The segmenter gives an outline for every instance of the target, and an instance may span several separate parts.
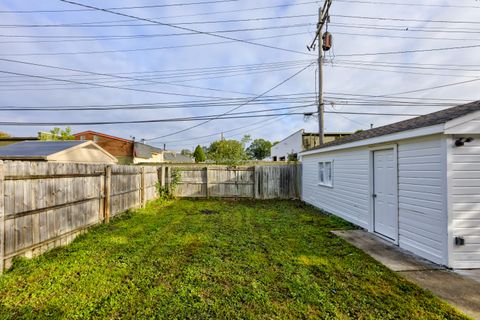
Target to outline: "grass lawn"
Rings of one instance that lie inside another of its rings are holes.
[[[13,268],[0,277],[0,319],[35,318],[66,318],[71,319],[96,318],[227,319],[318,318],[343,319],[465,319],[459,313],[427,292],[401,278],[342,240],[330,234],[329,230],[353,228],[349,224],[337,218],[323,215],[299,202],[279,201],[252,202],[206,201],[179,200],[166,204],[152,203],[146,208],[113,220],[111,224],[96,227],[65,248],[56,249],[36,259],[16,261]]]

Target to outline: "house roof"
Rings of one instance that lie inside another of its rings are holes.
[[[305,151],[303,152],[316,150],[362,140],[368,139],[400,132],[432,126],[445,123],[449,121],[466,115],[476,111],[480,111],[480,100],[474,102],[446,109],[399,122],[363,131],[337,139],[333,141]]]
[[[162,153],[163,151],[162,149],[158,148],[148,145],[142,143],[136,142],[134,145],[134,156],[137,157],[147,159],[151,158],[153,153]]]
[[[90,134],[103,137],[114,140],[118,140],[120,141],[132,143],[134,141],[126,139],[110,135],[94,131],[90,130],[87,131],[85,131],[73,134],[73,136],[78,137],[82,136],[83,135]]]
[[[43,159],[51,155],[82,144],[87,143],[84,141],[76,141],[27,141],[16,143],[6,146],[0,147],[0,157],[17,158],[28,158]]]
[[[92,141],[86,141],[70,140],[68,141],[26,141],[0,147],[0,159],[13,160],[46,160],[46,161],[59,159],[64,156],[76,150],[85,148],[86,149],[97,149],[114,163],[118,160],[112,155]],[[88,162],[93,162],[87,159],[83,159]],[[82,162],[82,159],[77,160]]]
[[[326,132],[325,131],[324,136],[342,136],[354,134],[351,132]],[[303,135],[306,136],[319,136],[319,133],[311,132],[303,132]]]
[[[37,141],[40,139],[37,137],[2,137],[1,136],[0,141]]]

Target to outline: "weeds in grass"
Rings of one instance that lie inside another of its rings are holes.
[[[178,169],[174,169],[171,171],[171,175],[169,181],[169,182],[166,186],[162,186],[159,180],[155,185],[157,192],[158,197],[158,201],[162,202],[170,200],[173,200],[175,197],[175,191],[181,179],[181,173]]]
[[[391,319],[465,319],[462,315],[430,294],[392,272],[368,256],[330,233],[334,229],[349,229],[353,226],[336,217],[324,215],[312,207],[289,201],[235,201],[179,200],[163,202],[152,202],[144,209],[113,219],[111,224],[98,226],[66,247],[56,249],[32,260],[21,259],[15,262],[13,269],[0,276],[0,319],[87,319],[91,318],[166,319]],[[199,214],[204,209],[218,214]]]

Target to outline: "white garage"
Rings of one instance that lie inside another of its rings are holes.
[[[451,268],[480,268],[480,101],[361,132],[301,153],[303,168],[302,186],[303,190],[302,199],[306,202],[349,221],[424,258]]]

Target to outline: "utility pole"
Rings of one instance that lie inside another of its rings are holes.
[[[329,48],[325,47],[323,29],[324,25],[328,22],[329,16],[329,9],[332,3],[332,0],[325,0],[323,7],[319,8],[319,17],[317,25],[317,31],[315,37],[312,42],[310,46],[307,46],[308,50],[315,50],[315,47],[318,46],[318,113],[319,135],[319,143],[320,145],[324,144],[324,111],[323,88],[323,51],[329,50]],[[314,42],[318,41],[317,44]]]
[[[323,9],[319,9],[319,20],[317,29],[318,47],[318,111],[319,133],[319,145],[324,145],[324,109],[323,88],[323,54],[322,43],[323,31],[322,33],[323,26],[322,21],[323,13]]]

